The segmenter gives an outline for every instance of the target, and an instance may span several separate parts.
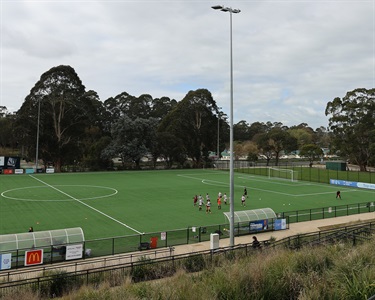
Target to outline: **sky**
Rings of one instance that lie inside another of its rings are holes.
[[[203,88],[208,89],[219,107],[229,116],[231,100],[230,37],[232,23],[233,92],[233,123],[244,120],[249,124],[256,122],[280,122],[289,127],[305,123],[314,129],[328,126],[328,117],[324,115],[327,103],[337,97],[343,98],[347,92],[359,88],[375,88],[375,0],[332,0],[258,1],[160,0],[62,0],[36,1],[0,0],[0,62],[0,106],[4,106],[11,112],[17,111],[41,76],[53,67],[61,65],[69,65],[74,68],[86,89],[96,91],[102,102],[123,92],[137,96],[149,93],[154,99],[166,96],[179,101],[191,90]],[[215,4],[242,10],[231,17],[231,13],[212,9]]]

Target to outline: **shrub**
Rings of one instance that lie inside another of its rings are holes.
[[[188,272],[195,272],[202,271],[206,266],[206,264],[204,258],[202,254],[198,254],[200,255],[196,255],[190,256],[185,260],[183,265],[185,270]]]

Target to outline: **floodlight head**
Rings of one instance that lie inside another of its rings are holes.
[[[216,10],[221,9],[223,9],[223,6],[221,5],[216,5],[211,7]]]

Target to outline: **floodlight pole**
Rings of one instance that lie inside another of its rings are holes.
[[[212,6],[212,8],[216,10],[220,10],[224,12],[230,12],[230,246],[234,246],[234,156],[233,145],[234,141],[233,130],[233,62],[232,39],[232,14],[241,12],[239,9],[233,9],[229,7],[225,7],[220,5]]]
[[[219,109],[222,109],[222,107],[218,107],[218,111],[217,115],[218,119],[217,136],[217,164],[220,157],[220,149],[219,145],[220,141],[220,119],[221,115],[219,111]]]

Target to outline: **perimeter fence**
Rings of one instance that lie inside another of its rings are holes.
[[[107,256],[146,250],[173,247],[179,245],[200,243],[201,242],[210,241],[210,237],[212,233],[217,233],[220,238],[228,238],[229,234],[229,224],[219,224],[217,225],[212,225],[196,227],[193,226],[178,230],[131,235],[89,240],[83,241],[83,258]],[[262,232],[271,232],[277,230],[285,230],[289,229],[288,216],[284,216],[283,229],[276,224],[280,224],[280,218],[276,219],[258,220],[234,223],[234,233],[236,237]],[[65,261],[66,252],[64,250],[68,244],[64,245],[40,247],[38,249],[43,249],[43,264],[53,264]],[[25,253],[31,249],[15,249],[6,253],[12,253],[12,268],[19,268],[24,267],[25,261]]]
[[[264,176],[268,176],[268,167],[293,170],[296,174],[296,180],[324,183],[330,183],[330,179],[370,183],[375,183],[375,169],[370,169],[366,172],[360,171],[354,167],[348,167],[345,171],[326,169],[326,165],[316,165],[312,168],[308,162],[300,163],[302,162],[279,162],[277,166],[271,163],[270,164],[244,161],[235,161],[234,166],[235,172],[239,172],[247,174]],[[215,164],[218,169],[227,170],[229,169],[229,161],[217,161]],[[289,174],[285,172],[285,176],[289,176]]]
[[[229,224],[219,224],[199,227],[188,227],[184,229],[161,232],[157,232],[90,240],[83,241],[84,249],[83,258],[100,257],[140,251],[172,247],[180,245],[192,244],[209,241],[211,233],[217,233],[220,239],[229,237]],[[291,223],[295,223],[353,215],[372,212],[375,212],[375,202],[362,203],[341,205],[311,209],[291,211],[276,213],[277,218],[267,220],[267,226],[259,228],[259,224],[265,220],[235,223],[234,233],[236,237],[264,232],[271,232],[276,230],[275,225],[275,220],[285,220],[285,226],[282,230],[288,230]],[[65,254],[51,246],[43,249],[44,253],[43,264],[53,264],[65,261]],[[31,249],[15,249],[12,253],[12,268],[20,268],[24,267],[24,262],[25,252]],[[254,230],[254,223],[256,228]]]
[[[260,249],[255,249],[250,243],[184,254],[174,255],[172,248],[168,256],[154,257],[155,251],[148,251],[136,260],[120,262],[114,265],[95,266],[93,262],[89,267],[82,269],[71,271],[46,272],[42,274],[35,272],[35,276],[24,279],[19,279],[20,274],[15,273],[15,277],[1,278],[0,285],[0,298],[30,292],[37,295],[41,298],[59,297],[84,285],[96,285],[104,281],[108,282],[111,286],[121,285],[128,278],[135,282],[164,278],[174,275],[180,268],[188,272],[197,272],[208,268],[221,266],[225,261],[243,258],[257,253]],[[354,245],[370,240],[375,231],[375,222],[370,222],[363,224],[358,224],[334,229],[292,236],[277,241],[267,240],[262,242],[263,251],[276,248],[281,249],[298,249],[302,247],[340,243],[348,243]]]

